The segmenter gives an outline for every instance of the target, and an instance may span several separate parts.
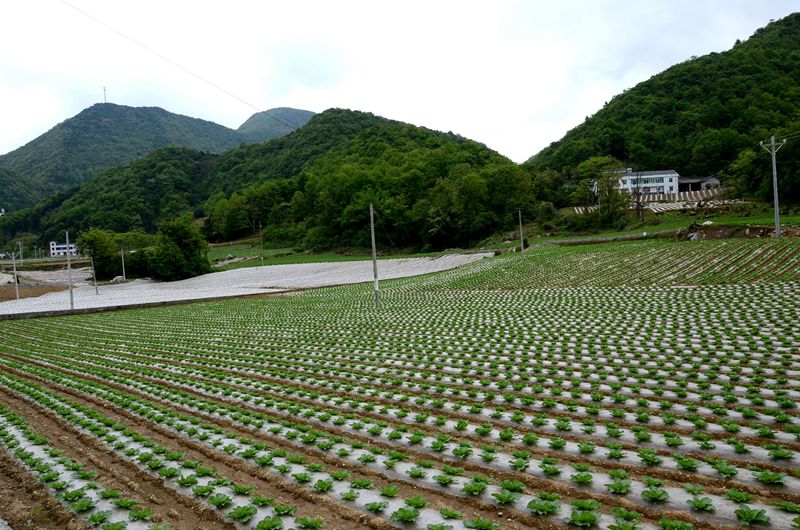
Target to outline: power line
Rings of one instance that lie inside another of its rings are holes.
[[[382,221],[382,217],[378,213],[377,209],[373,208],[374,214],[381,228],[389,241],[390,245],[394,252],[394,254],[400,254],[394,243],[386,227]]]
[[[66,0],[61,0],[62,3],[79,13],[112,32],[134,44],[184,72],[216,89],[224,94],[253,109],[257,112],[262,113],[287,127],[292,131],[297,128],[263,110],[221,86],[187,68],[175,61],[143,43],[119,30]]]

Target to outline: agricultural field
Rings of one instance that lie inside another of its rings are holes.
[[[800,240],[729,240],[678,243],[647,241],[570,247],[540,246],[420,277],[382,283],[383,309],[372,309],[372,284],[334,287],[281,296],[0,323],[0,496],[16,487],[29,494],[0,505],[0,517],[17,528],[33,515],[40,528],[233,529],[325,528],[502,529],[544,528],[665,529],[800,528],[800,418]]]

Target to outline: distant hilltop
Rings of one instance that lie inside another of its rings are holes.
[[[286,108],[273,109],[253,114],[237,131],[209,121],[172,113],[158,107],[132,107],[108,103],[98,103],[86,109],[23,146],[0,157],[0,205],[8,211],[29,207],[50,196],[85,182],[102,171],[131,162],[163,147],[185,147],[217,154],[244,143],[258,143],[284,135],[305,124],[315,114],[309,111]]]

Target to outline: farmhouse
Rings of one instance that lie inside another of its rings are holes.
[[[612,171],[619,174],[619,189],[632,195],[653,196],[675,194],[681,192],[701,191],[720,187],[720,180],[716,177],[682,177],[674,170],[636,171],[632,168],[622,168]]]
[[[674,170],[642,171],[643,172],[635,171],[631,168],[627,168],[621,170],[619,189],[630,194],[640,193],[644,195],[671,193],[678,192],[680,175]]]
[[[50,257],[65,257],[67,254],[68,248],[66,243],[62,243],[51,241],[50,244]],[[78,250],[76,245],[71,243],[69,246],[69,254],[72,256],[78,256]]]

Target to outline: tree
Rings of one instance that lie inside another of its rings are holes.
[[[620,171],[623,165],[620,161],[610,156],[592,157],[579,164],[576,171],[579,177],[594,181],[599,204],[598,210],[601,223],[607,225],[616,223],[629,204],[630,196],[620,190]]]
[[[177,219],[164,222],[160,225],[156,245],[149,256],[149,265],[151,276],[156,279],[167,281],[183,279],[210,272],[210,265],[206,255],[207,245],[200,232],[191,222],[188,217],[182,217]]]
[[[117,251],[117,246],[114,239],[115,234],[107,230],[95,229],[90,229],[80,234],[76,242],[82,253],[90,255],[93,258],[96,277],[97,280],[107,280],[121,274],[121,263]]]

